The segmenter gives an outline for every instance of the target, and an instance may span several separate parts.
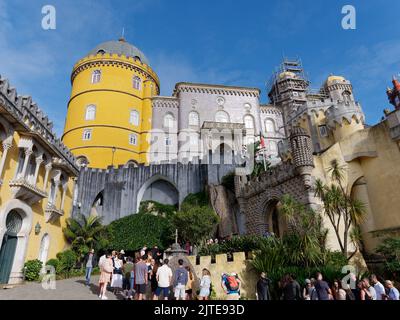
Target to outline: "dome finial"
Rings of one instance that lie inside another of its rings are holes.
[[[124,26],[122,29],[122,33],[120,38],[119,39],[120,42],[126,42],[125,37],[125,29]]]

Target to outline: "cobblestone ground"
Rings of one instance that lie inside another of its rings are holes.
[[[56,290],[45,290],[40,283],[28,283],[23,285],[15,286],[9,289],[0,289],[0,300],[99,300],[98,295],[98,276],[93,276],[91,280],[91,285],[86,288],[84,278],[76,278],[64,280],[58,280],[56,283]],[[111,300],[116,300],[123,299],[122,295],[115,296],[112,292],[108,292],[107,297]]]

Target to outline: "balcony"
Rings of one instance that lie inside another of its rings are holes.
[[[38,202],[44,198],[47,197],[47,193],[33,185],[24,178],[20,178],[9,182],[9,185],[14,196],[14,197],[23,201],[24,201],[30,205],[32,205]]]
[[[46,222],[50,223],[55,221],[59,218],[64,215],[64,211],[57,209],[56,206],[50,203],[49,203],[46,208],[45,211],[45,216]]]

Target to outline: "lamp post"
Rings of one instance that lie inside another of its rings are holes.
[[[112,165],[114,168],[114,156],[116,151],[116,147],[112,147]]]

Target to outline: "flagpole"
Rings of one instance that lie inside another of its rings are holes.
[[[265,155],[265,147],[266,149],[264,138],[262,133],[260,130],[260,141],[262,148],[263,161],[264,167],[264,171],[268,171],[267,170]]]

